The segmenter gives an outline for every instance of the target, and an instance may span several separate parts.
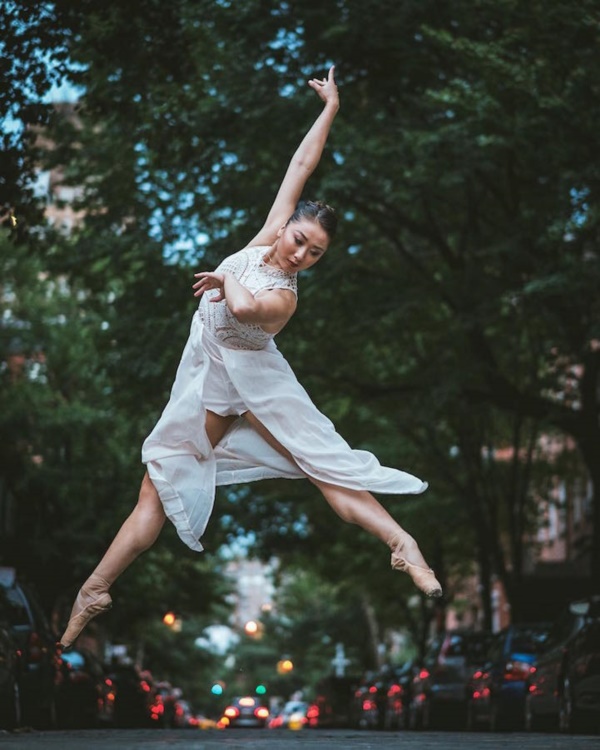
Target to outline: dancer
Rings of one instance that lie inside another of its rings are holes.
[[[390,546],[392,567],[409,573],[417,587],[429,596],[441,596],[441,587],[413,539],[370,493],[415,494],[425,491],[427,484],[408,473],[382,466],[370,452],[351,449],[302,388],[273,340],[295,312],[297,303],[297,274],[313,266],[326,252],[338,224],[334,211],[322,202],[298,202],[306,182],[318,164],[340,103],[332,66],[327,77],[307,82],[325,104],[292,158],[263,228],[245,248],[225,259],[215,271],[196,273],[193,288],[200,300],[167,406],[141,449],[146,469],[136,506],[122,526],[102,560],[79,592],[61,643],[68,648],[91,619],[112,606],[109,589],[119,575],[156,540],[167,516],[186,545],[201,552],[201,539],[212,510],[216,486],[279,477],[309,479],[343,520],[360,526]]]

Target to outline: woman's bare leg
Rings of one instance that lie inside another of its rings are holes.
[[[150,548],[157,538],[165,522],[165,513],[157,492],[147,472],[142,482],[136,506],[121,527],[101,561],[80,590],[72,611],[67,629],[60,642],[69,647],[91,618],[110,608],[111,602],[108,590],[120,574],[143,552]],[[236,417],[223,417],[207,410],[206,419],[206,432],[213,447],[221,440]]]
[[[411,575],[417,586],[431,596],[441,596],[441,588],[420,551],[417,543],[411,535],[407,533],[369,491],[348,489],[306,476],[318,488],[334,511],[346,522],[358,525],[388,545],[392,551],[392,567],[403,570]],[[296,463],[292,455],[250,411],[243,415],[260,435],[274,448],[292,462]]]

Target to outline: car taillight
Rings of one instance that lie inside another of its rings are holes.
[[[401,686],[397,684],[392,684],[389,689],[387,693],[388,697],[392,697],[400,695],[403,691],[402,686]]]
[[[228,719],[235,718],[239,717],[239,709],[233,706],[230,706],[225,709],[224,714]]]
[[[378,689],[377,686],[373,685],[369,687],[369,692],[370,694],[377,693]]]
[[[370,700],[364,700],[362,706],[363,711],[368,711],[375,710],[376,708],[376,704],[374,701]]]
[[[535,671],[535,667],[526,662],[514,660],[516,661],[510,661],[506,663],[504,673],[504,680],[509,681],[524,681]]]
[[[162,700],[151,706],[150,713],[151,711],[151,720],[159,720],[160,716],[164,714],[165,709]]]
[[[257,718],[264,719],[268,718],[269,714],[269,710],[265,707],[259,707],[255,709],[254,713]]]
[[[419,673],[418,678],[419,676],[419,679],[423,680],[427,679],[430,675],[429,671],[426,669],[422,669]]]
[[[308,710],[307,713],[307,718],[310,719],[314,719],[318,717],[319,715],[319,707],[316,705],[311,705]]]

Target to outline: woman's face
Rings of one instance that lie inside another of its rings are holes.
[[[290,223],[280,229],[275,247],[274,258],[283,270],[290,272],[297,272],[308,269],[318,261],[326,251],[330,241],[327,233],[316,220],[309,219],[303,219]]]

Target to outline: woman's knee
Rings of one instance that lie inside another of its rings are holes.
[[[157,491],[147,472],[142,481],[138,497],[136,509],[145,513],[158,513],[164,515],[164,511]]]

